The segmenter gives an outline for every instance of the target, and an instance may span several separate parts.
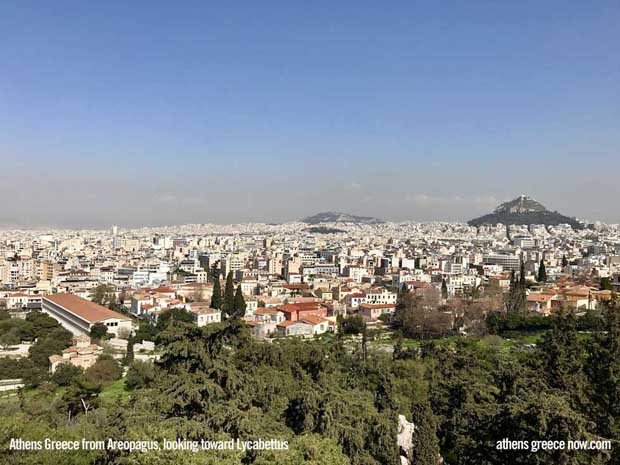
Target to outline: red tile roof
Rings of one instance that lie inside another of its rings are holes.
[[[126,316],[108,309],[93,302],[81,298],[75,295],[67,293],[62,293],[45,296],[43,301],[47,300],[63,308],[77,316],[91,323],[94,323],[112,318],[124,320],[131,320]]]

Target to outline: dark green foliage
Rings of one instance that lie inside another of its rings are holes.
[[[511,331],[526,331],[524,332],[545,330],[551,328],[553,323],[553,317],[540,315],[526,315],[513,312],[507,313],[492,312],[487,318],[487,327],[492,334],[500,334]]]
[[[375,406],[379,412],[387,410],[395,410],[397,406],[395,399],[395,391],[393,378],[391,374],[384,372],[381,375],[375,391]]]
[[[35,370],[35,366],[30,359],[22,358],[16,358],[18,359],[4,357],[0,357],[0,379],[17,379],[27,377]]]
[[[603,277],[601,278],[600,279],[600,285],[599,283],[600,290],[612,290],[613,288],[611,279],[608,277]]]
[[[56,320],[45,313],[39,311],[34,311],[29,313],[26,317],[26,321],[32,324],[33,332],[35,338],[42,338],[46,337],[54,330],[62,326]]]
[[[441,293],[442,299],[447,299],[448,297],[448,291],[447,284],[445,278],[442,279],[441,289]]]
[[[245,314],[246,309],[246,305],[241,289],[241,285],[238,285],[234,296],[233,307],[233,312],[231,316],[234,318],[242,318]]]
[[[22,340],[17,329],[16,328],[12,328],[8,330],[4,330],[4,332],[0,333],[0,348],[5,349],[12,346],[19,344]]]
[[[101,384],[90,381],[84,376],[78,376],[68,388],[62,397],[62,401],[59,406],[61,410],[67,412],[70,418],[77,416],[79,414],[86,414],[98,405],[98,396],[101,391]]]
[[[77,377],[82,375],[83,371],[81,368],[76,366],[69,363],[62,363],[58,365],[55,371],[51,377],[51,381],[55,383],[60,386],[70,386]]]
[[[364,318],[359,315],[352,315],[345,317],[342,321],[342,330],[344,334],[360,334],[364,331],[365,323]]]
[[[598,432],[605,437],[620,438],[620,307],[617,302],[613,302],[608,305],[604,315],[604,323],[594,338],[589,357],[586,363],[586,374],[591,384],[598,387],[590,394],[591,408],[596,412]]]
[[[40,338],[29,348],[30,357],[34,364],[40,368],[47,369],[49,365],[49,356],[56,354],[61,354],[63,350],[70,346],[72,343],[73,336],[71,332],[61,327],[58,327],[53,330],[45,337]]]
[[[226,279],[226,282],[224,291],[222,307],[221,308],[224,314],[228,317],[232,316],[234,313],[234,296],[235,290],[233,280],[233,273],[229,272]]]
[[[16,345],[23,341],[32,341],[35,337],[33,325],[30,322],[17,318],[0,320],[0,346]]]
[[[546,268],[544,261],[544,260],[541,259],[539,266],[537,277],[537,281],[541,283],[543,283],[547,281],[547,277]]]
[[[222,304],[221,286],[219,276],[216,276],[215,280],[214,278],[213,292],[211,300],[210,307],[216,309],[220,309]]]
[[[514,440],[619,438],[620,415],[620,322],[616,306],[613,311],[590,312],[583,318],[592,333],[578,334],[581,321],[568,313],[535,322],[522,314],[508,315],[498,329],[537,324],[551,326],[538,348],[489,345],[487,338],[450,338],[419,343],[407,350],[408,341],[396,342],[394,355],[377,349],[368,330],[362,343],[341,333],[330,339],[278,339],[269,344],[251,338],[246,324],[235,318],[201,328],[180,318],[170,318],[157,338],[161,357],[154,365],[135,361],[130,366],[121,398],[109,397],[120,383],[107,384],[119,376],[118,363],[104,356],[94,369],[65,381],[63,389],[41,381],[38,388],[26,390],[15,402],[0,402],[1,441],[9,437],[104,438],[283,438],[292,446],[288,452],[261,451],[218,454],[157,452],[127,454],[105,451],[90,455],[85,451],[53,457],[56,463],[91,463],[115,465],[156,463],[288,465],[393,465],[399,463],[396,439],[399,413],[415,423],[413,464],[437,464],[438,452],[451,465],[557,464],[596,465],[619,463],[616,457],[609,460],[605,452],[553,451],[501,451],[495,445],[506,436]],[[46,463],[46,456],[35,452],[8,454],[0,447],[0,462],[14,464]],[[32,361],[0,361],[0,372],[15,377],[36,369]]]
[[[539,355],[548,385],[553,388],[559,389],[569,393],[571,397],[578,398],[583,395],[584,381],[582,372],[584,360],[584,349],[578,338],[576,326],[576,319],[573,312],[562,312],[553,319],[552,329],[547,333],[538,347]]]
[[[157,333],[166,329],[172,321],[180,321],[188,323],[193,323],[194,319],[193,315],[188,311],[182,308],[172,308],[168,310],[162,311],[158,318],[156,326]]]
[[[129,336],[127,340],[127,350],[125,356],[123,360],[123,365],[126,366],[130,365],[134,360],[134,345],[136,341],[133,336]]]
[[[108,335],[108,330],[106,325],[102,323],[95,323],[91,328],[90,332],[90,336],[93,340],[100,341],[106,339]]]
[[[156,375],[154,365],[150,362],[134,361],[131,365],[126,375],[125,382],[127,389],[131,390],[150,387],[155,379]]]
[[[155,341],[156,337],[159,332],[157,328],[149,322],[142,320],[139,324],[139,329],[135,333],[133,337],[134,343],[140,343],[143,341]]]
[[[439,442],[437,436],[437,421],[428,401],[420,400],[414,404],[411,415],[413,424],[415,425],[415,430],[413,434],[413,456],[410,458],[412,463],[418,465],[437,465],[439,458]]]

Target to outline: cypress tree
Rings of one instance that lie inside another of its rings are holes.
[[[537,281],[540,282],[546,282],[547,278],[546,269],[545,265],[544,260],[541,259],[538,272]]]
[[[579,400],[583,394],[584,385],[583,372],[583,347],[578,337],[576,318],[572,312],[561,309],[558,315],[554,318],[552,328],[538,345],[542,371],[550,387],[562,390],[571,397]]]
[[[437,430],[437,421],[431,409],[429,402],[416,403],[412,410],[412,420],[415,426],[415,430],[413,434],[413,443],[411,463],[417,465],[436,465],[439,460],[439,444],[436,432]]]
[[[238,318],[242,318],[245,314],[246,308],[246,304],[241,289],[241,285],[238,285],[236,292],[234,296],[233,307],[233,316]]]
[[[523,263],[521,269],[521,277],[518,281],[513,270],[511,274],[509,293],[508,291],[506,301],[506,308],[508,313],[520,313],[525,311],[526,305],[526,298],[524,274],[525,275]]]
[[[590,384],[589,392],[599,434],[608,437],[620,437],[620,306],[613,300],[606,305],[604,326],[594,334],[592,349],[586,365],[586,371]]]
[[[447,284],[445,278],[442,278],[441,292],[442,298],[443,299],[447,299],[448,297],[448,291]]]
[[[219,278],[217,276],[214,282],[213,293],[211,301],[210,307],[216,309],[220,309],[222,304],[221,286]]]
[[[229,272],[227,276],[226,281],[224,292],[223,300],[222,309],[227,316],[231,316],[234,311],[234,298],[235,292],[233,280],[233,273]]]
[[[395,390],[393,380],[390,374],[386,372],[382,372],[375,392],[375,406],[380,413],[386,410],[394,410],[397,406],[394,398],[395,396],[394,392]]]

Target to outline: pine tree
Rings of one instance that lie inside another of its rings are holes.
[[[538,272],[537,281],[543,283],[547,281],[547,275],[544,260],[541,259]]]
[[[246,304],[241,289],[241,285],[238,285],[236,292],[234,296],[233,307],[233,317],[242,318],[245,314],[246,308]]]
[[[415,430],[413,434],[413,439],[412,456],[410,462],[416,465],[436,465],[439,461],[439,444],[436,432],[437,430],[437,421],[431,409],[429,402],[428,401],[415,404],[412,410],[412,420],[415,426]]]
[[[448,298],[448,291],[447,284],[445,278],[442,278],[441,291],[442,299],[444,299],[444,300]]]
[[[213,293],[211,301],[210,307],[216,309],[220,309],[222,304],[221,286],[219,277],[216,277],[213,288]]]
[[[232,315],[234,311],[234,294],[235,292],[233,280],[233,273],[229,272],[227,276],[226,281],[223,299],[222,308],[223,312],[228,316]]]

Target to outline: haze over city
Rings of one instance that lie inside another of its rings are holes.
[[[459,2],[441,5],[434,2],[355,3],[347,2],[279,2],[269,9],[254,1],[229,4],[142,2],[68,2],[62,10],[52,3],[4,2],[0,6],[0,52],[4,60],[0,77],[0,226],[105,227],[192,223],[277,222],[294,220],[320,211],[333,210],[394,220],[439,220],[462,221],[487,213],[500,203],[525,193],[565,215],[616,223],[620,217],[617,178],[620,166],[620,69],[618,55],[620,7],[617,2]]]

